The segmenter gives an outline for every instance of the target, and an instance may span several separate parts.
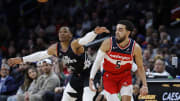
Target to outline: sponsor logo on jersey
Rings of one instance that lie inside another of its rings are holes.
[[[117,55],[110,54],[111,57],[115,58],[119,58],[125,60],[125,59],[129,60],[131,58],[129,57],[128,57]]]

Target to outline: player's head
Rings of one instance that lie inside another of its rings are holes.
[[[72,34],[69,27],[64,26],[60,28],[58,33],[59,39],[61,42],[70,41],[72,38]]]
[[[133,30],[134,29],[134,25],[132,24],[133,23],[127,20],[120,20],[117,25],[116,28],[116,33],[115,31],[116,35],[116,39],[118,43],[119,43],[123,42],[127,37],[128,39],[128,37]]]

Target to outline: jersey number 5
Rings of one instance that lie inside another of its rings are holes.
[[[117,66],[114,68],[119,69],[120,69],[120,65],[121,61],[117,61],[116,64]]]

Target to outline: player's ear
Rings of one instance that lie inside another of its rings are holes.
[[[132,31],[128,31],[130,30],[126,31],[128,32],[128,35],[130,35]]]

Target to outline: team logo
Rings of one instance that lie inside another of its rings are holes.
[[[86,69],[90,67],[91,66],[91,62],[88,58],[84,63],[84,69]]]
[[[131,50],[128,48],[125,50],[128,52]]]
[[[112,49],[117,49],[119,47],[112,47]]]

